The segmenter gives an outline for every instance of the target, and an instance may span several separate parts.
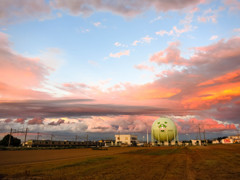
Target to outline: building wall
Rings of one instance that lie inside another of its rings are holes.
[[[119,143],[131,145],[133,141],[137,143],[137,136],[133,135],[115,135],[115,141],[117,145]]]
[[[219,144],[219,141],[218,140],[214,140],[213,139],[212,144]]]
[[[201,140],[191,140],[192,145],[201,145]]]
[[[225,138],[227,139],[222,139],[221,142],[223,144],[229,144],[233,143],[233,139]]]
[[[235,139],[240,140],[240,136],[238,135],[234,135],[236,136],[228,136],[229,139]]]

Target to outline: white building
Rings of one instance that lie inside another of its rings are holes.
[[[115,135],[115,141],[116,145],[126,144],[127,145],[136,145],[138,143],[137,136],[133,135],[122,135],[118,134],[120,135]]]
[[[191,140],[192,145],[201,145],[201,140]]]
[[[232,144],[233,143],[233,139],[227,138],[223,139],[221,141],[222,144]]]
[[[213,139],[212,144],[219,144],[219,141],[218,140],[214,140]]]
[[[233,143],[240,143],[240,135],[235,135],[233,136],[228,136],[228,138],[233,140]]]

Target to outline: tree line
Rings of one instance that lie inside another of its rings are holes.
[[[20,146],[21,144],[21,140],[17,138],[12,136],[13,135],[8,134],[7,135],[3,137],[3,138],[0,142],[0,146]]]

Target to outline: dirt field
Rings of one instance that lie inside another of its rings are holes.
[[[36,150],[14,151],[0,151],[0,179],[112,179],[175,179],[214,179],[218,180],[225,179],[232,180],[240,178],[240,144],[235,144],[231,145],[213,145],[198,147],[135,147],[109,148],[109,150],[76,149],[60,150]]]

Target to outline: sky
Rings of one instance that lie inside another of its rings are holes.
[[[235,134],[240,127],[240,0],[151,0],[40,0],[36,1],[28,0],[0,0],[0,134],[6,134],[12,128],[16,130],[28,128],[32,135],[41,132],[42,136],[54,133],[58,137],[92,134],[92,139],[113,138],[115,133],[130,134],[143,134],[150,130],[153,122],[160,117],[169,117],[174,121],[182,138],[189,134],[194,137],[200,126],[201,132],[205,131],[209,137],[214,137]]]

